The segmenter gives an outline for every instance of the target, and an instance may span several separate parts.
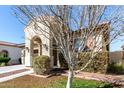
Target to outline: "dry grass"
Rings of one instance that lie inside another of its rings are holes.
[[[37,77],[29,75],[25,75],[27,76],[23,76],[12,80],[1,83],[0,82],[0,87],[3,88],[48,88],[52,87],[55,82],[56,84],[56,82],[61,80],[66,79],[66,77],[60,76],[54,76],[49,78],[45,78]]]

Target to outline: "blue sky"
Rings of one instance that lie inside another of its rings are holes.
[[[23,28],[24,30],[24,25],[19,22],[17,18],[16,19],[12,13],[13,13],[13,12],[11,8],[13,6],[4,6],[0,5],[0,41],[6,41],[16,43],[24,43],[24,35]]]
[[[24,31],[23,31],[25,26],[19,22],[17,18],[16,19],[12,13],[13,13],[13,12],[11,8],[13,6],[2,6],[1,4],[0,9],[0,41],[6,41],[16,43],[24,43]],[[122,40],[118,40],[112,43],[110,47],[111,52],[112,51],[121,50],[121,47],[124,43],[124,36],[120,39]]]

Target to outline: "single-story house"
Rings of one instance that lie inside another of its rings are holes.
[[[23,47],[24,49],[24,44],[17,44],[9,42],[4,41],[0,41],[0,53],[4,54],[5,57],[10,57],[11,59],[9,62],[10,66],[12,64],[19,64],[20,63],[19,60],[21,58],[22,54],[22,52],[21,54]]]

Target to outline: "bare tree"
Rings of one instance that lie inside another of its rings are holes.
[[[123,25],[123,17],[120,11],[122,7],[120,6],[115,7],[113,6],[94,6],[96,5],[88,6],[71,6],[64,5],[60,6],[60,5],[53,6],[47,5],[49,6],[37,6],[33,5],[35,6],[17,6],[13,8],[15,15],[22,23],[26,25],[29,24],[29,21],[34,23],[34,24],[36,31],[41,33],[49,39],[51,40],[54,38],[56,42],[57,46],[57,48],[63,55],[68,64],[69,70],[68,74],[68,78],[66,87],[69,88],[71,87],[73,78],[75,73],[74,74],[74,70],[77,73],[83,70],[91,63],[94,58],[98,53],[98,52],[103,51],[103,47],[107,48],[107,46],[110,42],[123,33],[122,29]],[[75,69],[77,65],[80,61],[78,60],[79,56],[79,55],[82,51],[86,51],[85,53],[90,50],[90,58],[86,63],[80,70],[76,71],[75,70]],[[39,24],[46,26],[49,30],[50,28],[49,32],[39,26]],[[49,38],[46,34],[48,34],[53,37]]]

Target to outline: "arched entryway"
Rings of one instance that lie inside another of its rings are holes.
[[[38,56],[42,55],[42,42],[40,38],[41,37],[36,36],[32,38],[32,46],[31,44],[32,48],[31,51],[32,49],[32,57]]]

